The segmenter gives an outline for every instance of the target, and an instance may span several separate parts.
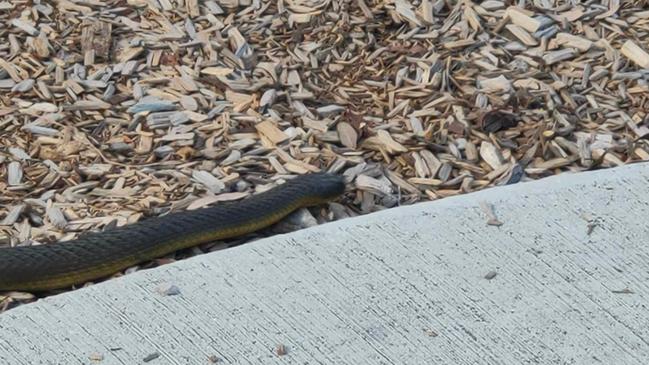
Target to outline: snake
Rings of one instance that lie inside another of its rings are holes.
[[[233,238],[257,231],[277,223],[298,209],[324,204],[342,195],[346,189],[343,176],[321,172],[296,176],[268,190],[254,194],[239,201],[224,202],[203,208],[180,211],[143,219],[135,223],[100,231],[87,232],[72,240],[40,245],[0,248],[0,291],[40,292],[73,287],[107,277],[126,269],[180,250],[215,241]]]

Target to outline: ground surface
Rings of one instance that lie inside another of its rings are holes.
[[[209,364],[212,360],[225,364],[546,364],[646,364],[649,360],[649,315],[647,311],[649,270],[646,217],[649,212],[649,165],[639,164],[601,171],[559,176],[351,218],[162,266],[26,305],[0,315],[0,362],[4,364]]]
[[[0,246],[37,245],[72,239],[84,232],[120,226],[165,213],[245,198],[295,175],[324,170],[345,175],[349,183],[347,196],[326,208],[302,212],[300,227],[426,200],[434,200],[504,184],[649,159],[648,126],[649,13],[646,1],[591,1],[583,4],[560,1],[324,0],[265,1],[215,0],[59,0],[55,1],[0,1],[0,152]],[[30,298],[29,294],[0,293],[0,310]],[[157,262],[169,262],[187,255],[171,255]],[[191,251],[189,255],[213,250],[209,246]]]

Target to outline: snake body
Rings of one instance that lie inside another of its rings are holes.
[[[0,291],[21,291],[36,292],[67,287],[106,277],[134,265],[169,254],[178,250],[217,240],[235,237],[253,232],[276,223],[297,209],[324,203],[341,195],[345,187],[342,177],[336,175],[319,173],[299,176],[276,187],[243,200],[190,211],[178,212],[105,231],[85,234],[74,240],[51,244],[0,249]]]

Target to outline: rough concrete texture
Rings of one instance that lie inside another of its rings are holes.
[[[649,224],[649,165],[640,164],[603,171],[560,176],[391,210],[271,238],[135,274],[67,294],[52,297],[0,314],[0,364],[208,364],[218,359],[220,364],[649,364]],[[479,202],[491,203],[502,226],[489,225]],[[162,297],[155,289],[163,283],[174,283],[181,293]],[[277,356],[278,344],[285,346],[286,355]]]

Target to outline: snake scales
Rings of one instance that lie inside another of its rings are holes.
[[[240,201],[196,210],[179,212],[160,217],[143,220],[137,223],[105,231],[85,234],[74,240],[55,244],[0,249],[0,291],[18,290],[35,292],[68,287],[105,277],[142,262],[157,258],[181,249],[187,248],[211,241],[235,237],[261,229],[277,222],[299,208],[321,204],[335,198],[344,192],[345,185],[342,177],[336,175],[319,173],[299,176],[270,190]]]

